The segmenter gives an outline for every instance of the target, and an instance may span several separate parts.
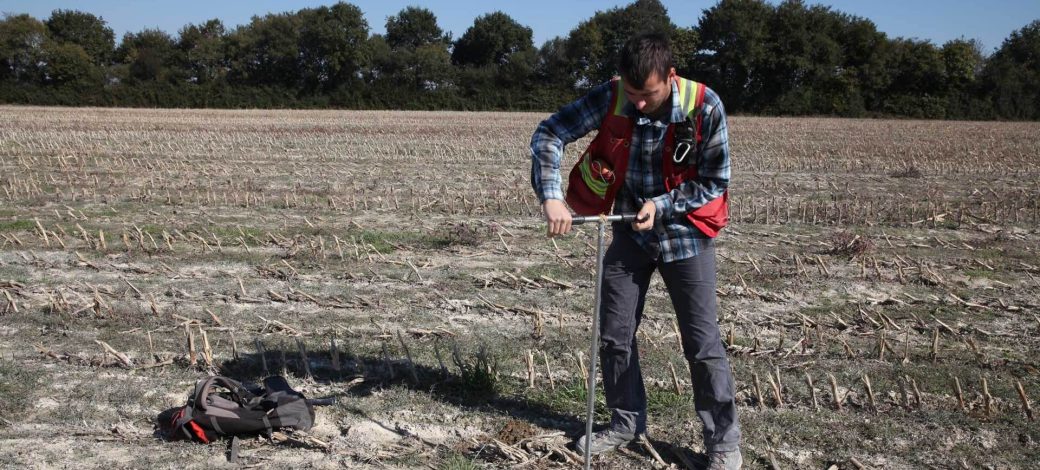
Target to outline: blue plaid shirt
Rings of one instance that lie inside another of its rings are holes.
[[[668,121],[651,118],[636,110],[632,103],[625,102],[623,113],[635,121],[629,163],[624,183],[616,196],[613,213],[636,213],[646,201],[653,201],[656,211],[653,229],[646,232],[636,232],[627,224],[615,224],[615,235],[629,235],[652,257],[666,263],[693,257],[711,243],[711,239],[697,229],[685,219],[685,214],[722,195],[728,186],[730,178],[729,146],[724,108],[717,94],[712,89],[706,89],[701,115],[702,119],[701,134],[704,138],[700,146],[696,180],[687,180],[669,192],[665,191],[662,164],[663,150],[668,123],[679,123],[685,120],[680,104],[677,86],[672,82],[671,113],[663,117]],[[541,203],[550,198],[564,200],[560,172],[561,159],[566,145],[599,128],[604,116],[611,105],[611,82],[596,87],[580,99],[562,108],[555,114],[540,123],[531,139],[532,186]]]

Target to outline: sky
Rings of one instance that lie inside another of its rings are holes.
[[[846,13],[870,19],[891,38],[900,37],[929,40],[937,45],[961,37],[980,40],[985,53],[991,53],[1013,32],[1040,18],[1040,0],[991,0],[986,2],[958,0],[806,0],[807,4],[821,4]],[[151,28],[163,29],[176,38],[178,30],[189,23],[199,24],[218,17],[228,29],[248,23],[252,16],[291,11],[335,3],[335,1],[297,0],[189,0],[169,1],[147,0],[0,0],[0,13],[28,14],[44,21],[54,9],[72,9],[89,12],[103,18],[114,31],[118,43],[125,33]],[[478,2],[455,0],[350,0],[364,12],[371,33],[384,33],[386,18],[409,6],[422,6],[434,12],[442,29],[452,32],[454,38],[459,38],[478,16],[495,11],[503,11],[521,24],[532,28],[535,45],[540,47],[545,41],[557,36],[566,36],[572,28],[598,11],[626,5],[632,1],[598,0],[486,0]],[[717,0],[661,0],[673,22],[680,26],[695,26],[704,10],[716,4]]]

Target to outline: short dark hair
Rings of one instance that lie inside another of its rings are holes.
[[[668,37],[661,33],[655,32],[649,32],[632,37],[624,45],[619,58],[619,71],[623,79],[636,88],[642,88],[648,78],[656,72],[661,79],[666,79],[673,65],[673,58]]]

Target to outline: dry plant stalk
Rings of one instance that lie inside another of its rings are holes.
[[[867,374],[864,374],[862,378],[873,410],[877,414],[878,410],[875,397],[869,377]]]
[[[189,322],[184,324],[187,343],[186,345],[188,358],[189,358],[189,365],[193,367],[197,365],[197,361],[195,343],[195,339],[190,327]]]
[[[753,377],[753,387],[757,402],[760,409],[764,409],[764,400],[762,396],[760,382],[758,374],[754,372]]]
[[[776,402],[776,406],[779,408],[784,406],[784,404],[780,388],[776,382],[771,374],[766,374],[773,393],[773,396]]]
[[[550,367],[547,355],[544,351],[542,351],[543,359],[546,369],[547,373],[547,377],[549,381],[551,390],[555,392],[555,386],[551,368]]]
[[[966,409],[962,388],[958,378],[954,376],[955,385],[956,397],[957,395],[959,409],[963,411]]]
[[[334,371],[339,372],[341,371],[341,366],[339,354],[336,343],[336,334],[334,330],[330,337],[330,349],[331,363]]]
[[[1020,381],[1016,379],[1016,388],[1019,396],[1022,403],[1022,407],[1029,421],[1034,421],[1034,416],[1033,411],[1028,398],[1024,389]]]
[[[831,388],[833,403],[835,406],[836,410],[841,411],[842,407],[841,400],[838,395],[838,390],[835,377],[831,374],[828,374],[830,380]]]
[[[674,365],[670,360],[669,362],[669,367],[674,387],[676,394],[682,394],[682,390],[681,385],[676,373]]]
[[[985,413],[987,417],[992,417],[994,413],[994,407],[993,398],[989,391],[987,378],[983,376],[982,380],[982,384],[985,407]]]
[[[95,340],[95,342],[101,346],[107,355],[109,354],[116,358],[124,367],[129,368],[133,368],[133,364],[131,360],[128,356],[123,353],[116,350],[107,343],[103,341]]]
[[[231,345],[232,349],[232,354],[233,360],[238,361],[239,359],[239,354],[235,337],[233,329],[229,329],[228,332]]]
[[[579,368],[582,378],[582,383],[586,391],[588,390],[589,373],[584,362],[583,354],[579,352],[575,354],[578,364]]]
[[[208,340],[208,336],[205,330],[200,325],[199,330],[200,334],[203,340],[203,359],[207,368],[212,368],[214,364],[212,349]]]
[[[526,361],[528,377],[528,388],[535,389],[535,374],[534,361],[533,354],[531,350],[526,350]]]
[[[806,381],[810,391],[813,410],[818,410],[818,405],[817,394],[813,382],[811,375],[807,372],[805,372]]]

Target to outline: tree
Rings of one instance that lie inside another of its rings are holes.
[[[603,12],[598,12],[591,18],[579,24],[569,35],[567,49],[570,59],[581,68],[577,72],[576,81],[583,89],[610,79],[616,74],[620,51],[625,43],[630,37],[647,32],[658,32],[671,36],[676,32],[664,6],[657,0],[638,0],[623,8],[616,8]],[[689,67],[688,62],[684,59],[683,67]],[[687,41],[689,36],[683,36],[682,40]]]
[[[429,9],[414,7],[407,7],[395,15],[388,17],[386,24],[387,35],[384,37],[387,50],[378,61],[382,76],[389,81],[410,83],[413,90],[420,91],[438,88],[451,74],[450,56],[448,50],[450,39],[438,25],[436,16]]]
[[[120,62],[127,65],[130,79],[138,81],[158,81],[162,80],[173,81],[177,78],[177,64],[183,62],[179,58],[179,52],[173,39],[168,33],[157,29],[147,29],[137,33],[126,33],[116,54]]]
[[[42,59],[44,43],[47,39],[47,28],[43,23],[28,15],[7,15],[0,23],[0,79],[10,78],[17,82],[29,83],[41,80],[39,66]]]
[[[761,0],[722,0],[717,4],[704,12],[700,25],[701,50],[698,54],[698,62],[705,73],[710,86],[720,94],[730,112],[737,112],[755,108],[760,101],[764,85],[761,69],[768,67],[769,51],[769,24],[774,11],[772,7]]]
[[[93,62],[93,58],[80,45],[71,43],[62,43],[49,41],[44,43],[43,52],[44,65],[43,69],[44,81],[48,84],[76,91],[82,91],[90,87],[100,84],[102,77],[100,70]]]
[[[397,15],[393,15],[387,18],[385,40],[392,49],[399,50],[414,50],[427,45],[450,42],[450,38],[446,36],[438,25],[436,15],[431,11],[425,8],[409,6],[401,10]]]
[[[556,37],[545,42],[537,53],[535,68],[536,77],[542,83],[548,85],[556,85],[566,89],[573,87],[574,83],[574,73],[576,66],[566,53],[567,39],[560,37]]]
[[[252,17],[250,24],[238,28],[228,37],[231,60],[229,80],[255,85],[280,85],[293,87],[299,84],[300,71],[298,61],[301,54],[299,47],[299,32],[296,15],[285,13]]]
[[[103,19],[92,14],[73,10],[60,10],[54,10],[46,23],[51,38],[57,42],[75,44],[80,46],[88,55],[94,65],[107,65],[112,59],[115,49],[115,37],[112,29],[108,27]]]
[[[451,58],[452,63],[465,66],[474,66],[503,65],[509,62],[514,54],[530,52],[534,50],[531,28],[522,25],[503,12],[494,12],[476,18],[473,25],[457,40]]]
[[[995,110],[1002,117],[1014,119],[1040,119],[1040,20],[1037,20],[1010,35],[988,61],[983,72],[984,89],[992,98]]]
[[[676,27],[673,31],[671,37],[671,51],[672,49],[676,69],[678,74],[684,77],[695,78],[699,73],[696,68],[695,54],[699,47],[699,32],[693,27],[688,28]]]
[[[182,61],[180,66],[185,72],[189,81],[199,84],[207,84],[223,79],[226,74],[228,65],[226,57],[227,35],[224,25],[219,19],[212,19],[201,25],[189,24],[180,30],[177,45]]]
[[[340,2],[330,7],[322,7],[301,10],[297,13],[298,45],[300,76],[304,86],[310,89],[322,88],[330,89],[352,80],[363,64],[367,60],[364,47],[368,37],[368,26],[359,7],[346,3]]]

